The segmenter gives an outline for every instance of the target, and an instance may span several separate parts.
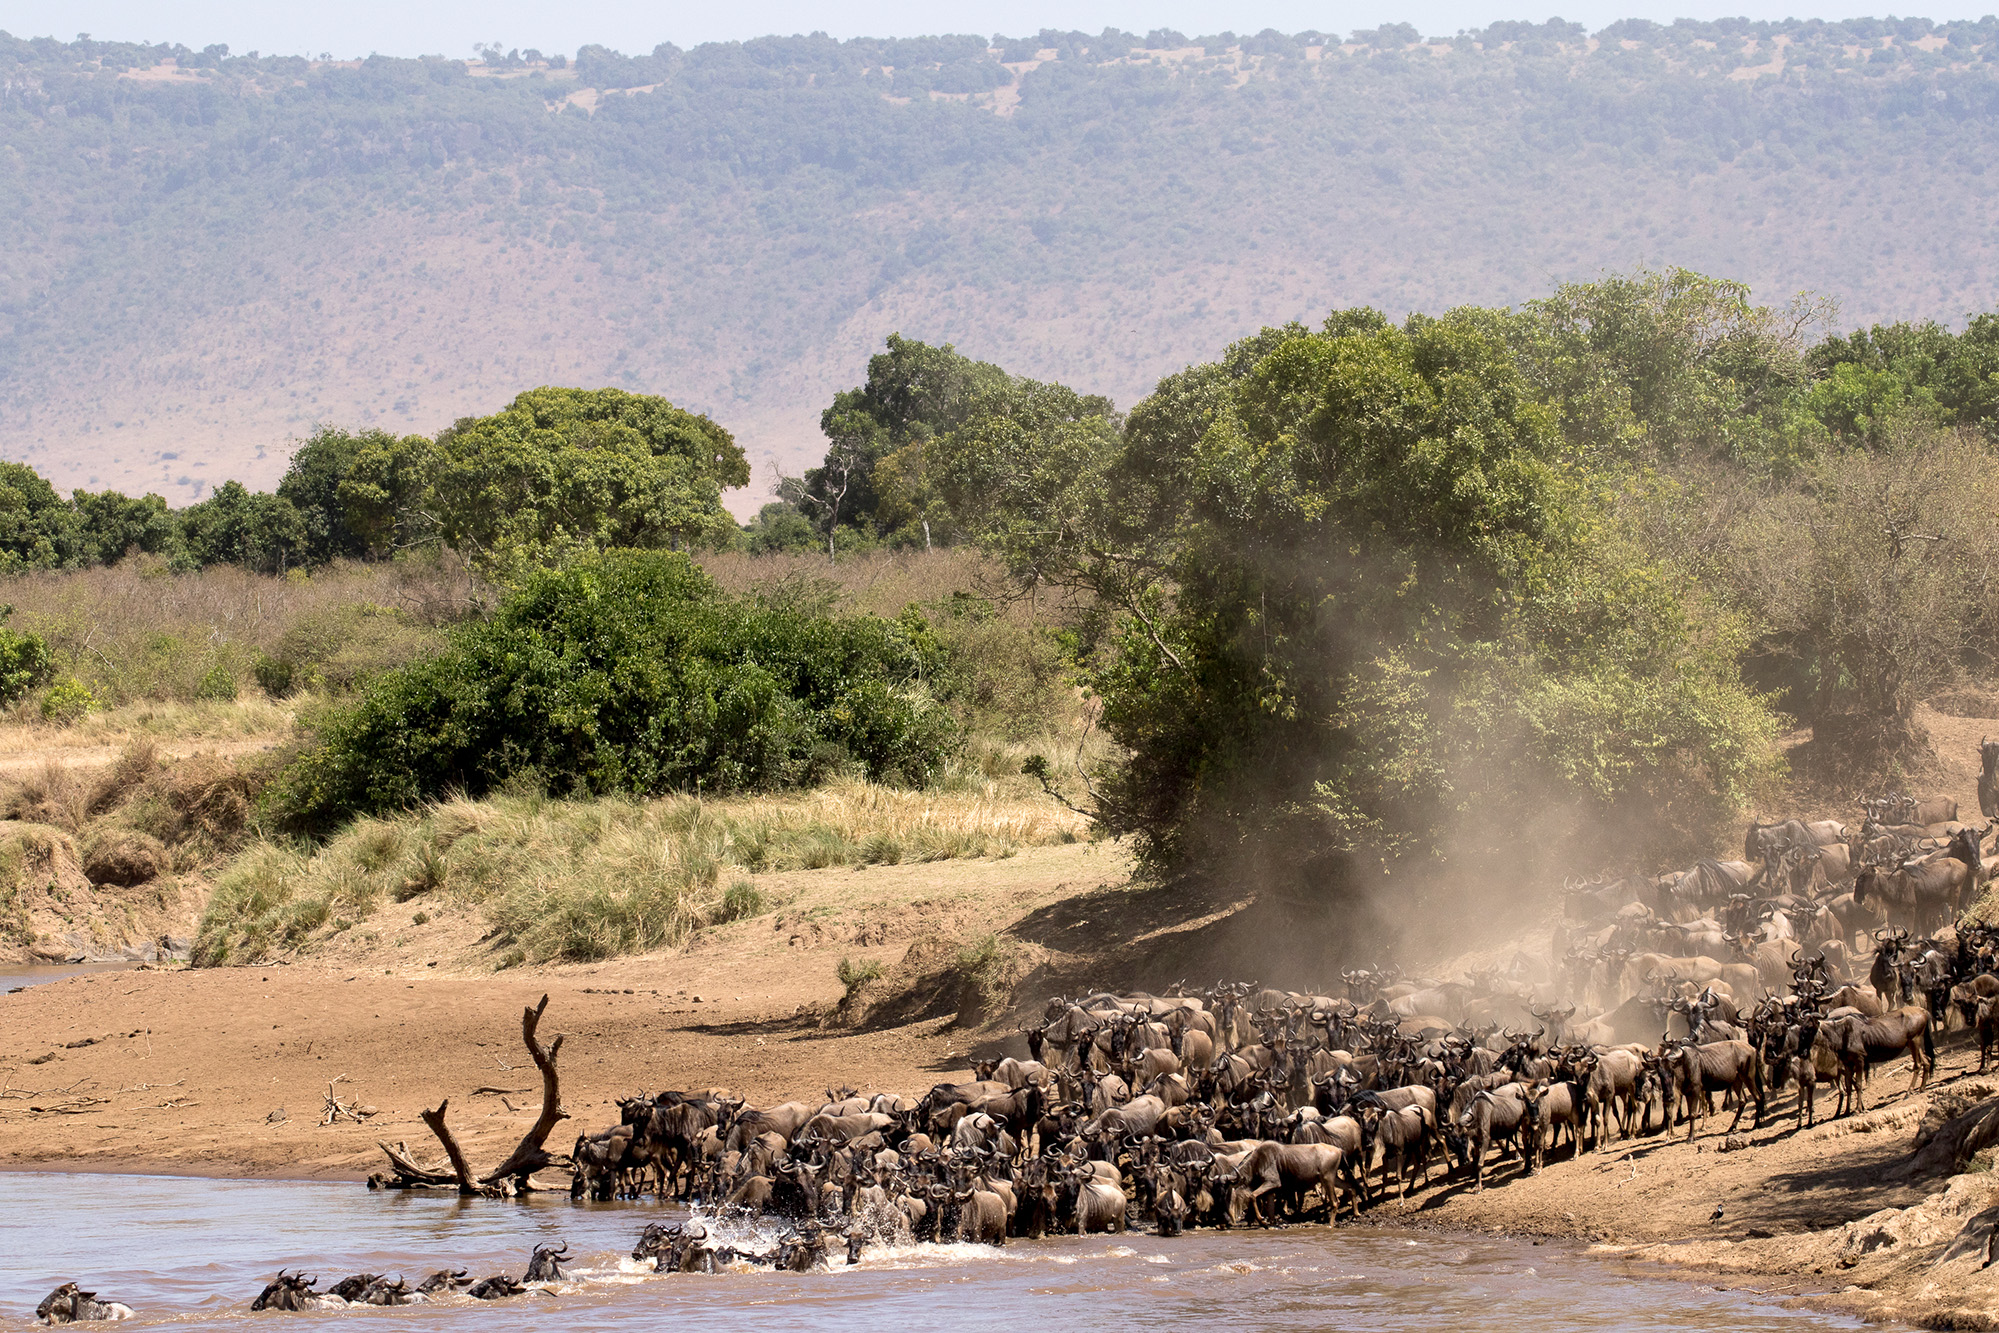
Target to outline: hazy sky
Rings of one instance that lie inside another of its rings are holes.
[[[629,52],[647,51],[662,40],[681,44],[823,30],[839,37],[916,35],[949,32],[1025,35],[1046,27],[1097,32],[1108,25],[1140,33],[1156,27],[1176,28],[1191,36],[1228,30],[1247,34],[1269,27],[1288,32],[1310,29],[1339,32],[1407,20],[1427,35],[1443,35],[1503,18],[1545,19],[1556,11],[1500,0],[1423,0],[1419,3],[1367,0],[1333,4],[1288,0],[1079,0],[994,3],[985,0],[739,0],[735,3],[643,3],[638,0],[419,0],[348,0],[320,4],[247,0],[0,0],[0,28],[19,37],[46,36],[181,42],[196,48],[221,41],[237,52],[350,56],[370,54],[470,56],[475,41],[568,53],[589,42]],[[1598,28],[1619,17],[1712,18],[1741,14],[1772,19],[1798,14],[1830,19],[1884,13],[1884,6],[1823,0],[1809,10],[1765,0],[1745,8],[1738,0],[1680,0],[1665,7],[1639,0],[1590,0],[1561,7],[1559,15]],[[1975,18],[1995,8],[1995,0],[1938,0],[1913,10],[1936,19]]]

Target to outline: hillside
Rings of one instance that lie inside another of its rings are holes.
[[[734,429],[754,460],[796,471],[818,455],[817,412],[894,329],[1129,403],[1163,374],[1262,324],[1364,302],[1394,313],[1461,302],[1509,303],[1606,268],[1681,264],[1750,281],[1764,300],[1807,288],[1840,296],[1842,321],[1961,316],[1999,302],[1989,160],[1999,111],[1999,26],[1900,21],[1763,24],[1510,25],[1427,44],[1406,28],[1353,37],[1045,33],[997,46],[966,37],[890,42],[773,38],[630,58],[588,47],[577,58],[318,62],[101,42],[0,41],[0,452],[70,484],[156,492],[185,504],[229,476],[269,487],[293,439],[319,420],[429,432],[537,383],[611,383],[663,394]]]

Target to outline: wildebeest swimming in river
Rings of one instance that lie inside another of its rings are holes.
[[[281,1270],[279,1274],[252,1303],[251,1310],[256,1311],[266,1310],[299,1311],[345,1307],[346,1302],[339,1297],[315,1291],[318,1278]]]
[[[393,1281],[383,1275],[363,1273],[344,1279],[330,1288],[328,1293],[351,1304],[393,1306],[420,1303],[425,1297],[409,1287],[406,1281],[399,1277]]]
[[[562,1279],[561,1263],[568,1258],[568,1246],[564,1242],[557,1246],[537,1245],[532,1253],[524,1280],[529,1283],[558,1281]]]
[[[424,1295],[441,1294],[451,1294],[472,1284],[465,1269],[442,1269],[433,1273],[418,1285],[417,1292]]]
[[[94,1293],[80,1290],[76,1282],[63,1283],[37,1306],[36,1315],[43,1323],[52,1325],[84,1321],[112,1321],[133,1318],[135,1310],[123,1302],[99,1300]]]

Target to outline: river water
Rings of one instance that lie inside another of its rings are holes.
[[[43,965],[0,963],[0,997],[27,987],[60,980],[73,976],[127,970],[135,965],[129,962],[91,963]]]
[[[525,1202],[465,1201],[440,1192],[371,1193],[357,1185],[43,1173],[0,1173],[0,1328],[31,1327],[33,1306],[64,1279],[137,1307],[140,1324],[231,1325],[247,1319],[343,1328],[634,1331],[681,1321],[714,1331],[963,1328],[979,1323],[1027,1333],[1075,1329],[1366,1330],[1370,1333],[1454,1333],[1503,1326],[1545,1333],[1705,1329],[1796,1333],[1861,1325],[1645,1274],[1559,1248],[1506,1240],[1441,1238],[1354,1227],[1194,1233],[1170,1240],[1141,1235],[870,1251],[859,1266],[812,1274],[655,1275],[633,1271],[628,1251],[645,1222],[685,1216],[647,1203],[574,1204],[559,1196]],[[556,1293],[487,1304],[461,1297],[429,1306],[250,1316],[248,1304],[280,1267],[305,1268],[327,1285],[355,1271],[403,1273],[414,1283],[441,1266],[520,1276],[534,1243],[566,1241],[575,1261]],[[734,1223],[722,1231],[763,1248],[774,1233]]]

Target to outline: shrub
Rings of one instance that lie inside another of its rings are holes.
[[[238,688],[235,676],[224,664],[218,662],[203,675],[196,689],[196,699],[218,702],[234,702],[238,696]]]
[[[72,725],[103,706],[96,695],[80,681],[73,677],[64,677],[51,686],[42,699],[41,712],[44,720],[59,725]]]
[[[751,918],[762,914],[767,908],[762,894],[753,883],[747,880],[736,880],[729,888],[725,894],[716,915],[717,923],[723,923]]]
[[[857,961],[844,957],[837,964],[836,974],[849,998],[864,985],[884,975],[884,967],[878,959],[864,958]]]
[[[29,690],[47,679],[52,669],[52,656],[46,641],[39,636],[0,627],[0,706],[11,704]],[[0,608],[0,621],[13,612],[11,607]]]
[[[770,790],[813,783],[847,770],[877,781],[921,786],[938,775],[956,738],[956,727],[919,684],[930,664],[905,621],[815,614],[774,600],[726,598],[684,555],[619,551],[532,576],[489,620],[458,629],[447,651],[381,678],[353,706],[331,716],[314,743],[280,778],[273,791],[277,815],[300,830],[322,833],[352,814],[406,808],[455,790],[478,796],[531,774],[554,790],[584,793]]]
[[[261,654],[253,665],[253,674],[259,686],[271,699],[283,699],[292,693],[294,686],[294,667],[289,661]]]

